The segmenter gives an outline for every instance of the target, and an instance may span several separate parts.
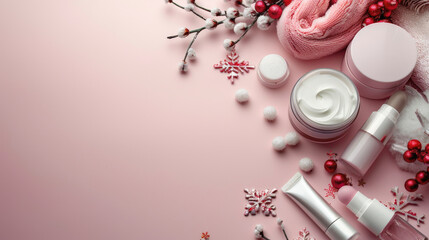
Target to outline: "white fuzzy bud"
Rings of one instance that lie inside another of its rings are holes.
[[[188,36],[190,32],[189,29],[188,29],[184,27],[183,27],[179,29],[178,33],[178,37],[183,38],[187,37]]]
[[[216,20],[208,18],[205,22],[206,22],[205,27],[206,29],[211,30],[215,29],[217,27],[218,23]]]
[[[266,16],[262,15],[264,16],[259,16],[257,20],[257,27],[262,30],[268,30],[270,26],[272,21],[271,21],[270,17]]]
[[[256,2],[256,0],[244,0],[243,3],[244,5],[249,6]]]
[[[225,39],[223,43],[224,48],[229,51],[232,50],[233,46],[234,48],[234,43],[233,41],[229,39]]]
[[[188,59],[193,60],[195,60],[197,55],[196,56],[196,51],[192,48],[191,47],[188,51]]]
[[[224,23],[225,28],[230,30],[234,29],[235,24],[235,20],[233,19],[226,19],[225,18]]]
[[[180,69],[178,70],[184,73],[188,71],[188,64],[185,62],[181,62],[178,67]]]
[[[243,17],[246,19],[254,19],[256,16],[257,12],[251,8],[249,7],[250,8],[245,8],[243,11]]]
[[[187,3],[189,4],[185,5],[184,10],[185,10],[189,12],[194,10],[195,9],[195,5],[191,3]]]
[[[244,32],[245,32],[247,28],[247,24],[243,22],[241,22],[239,23],[234,26],[234,30],[235,34],[240,35],[244,34]]]
[[[238,10],[232,7],[231,7],[227,9],[226,14],[227,18],[232,19],[236,18],[240,16],[240,14]]]
[[[222,15],[222,11],[218,8],[213,8],[211,11],[211,15],[214,16],[221,16]]]

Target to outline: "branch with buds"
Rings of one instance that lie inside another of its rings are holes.
[[[217,26],[224,25],[226,29],[232,30],[239,36],[236,40],[226,39],[223,41],[223,45],[226,50],[230,51],[235,47],[255,24],[260,30],[268,30],[272,23],[281,16],[282,11],[281,7],[285,5],[285,2],[290,3],[290,0],[236,0],[235,5],[243,10],[232,7],[228,8],[225,12],[217,8],[209,9],[200,5],[194,0],[187,0],[187,4],[183,6],[177,3],[173,0],[165,0],[166,3],[171,4],[177,7],[193,14],[205,22],[204,26],[191,30],[185,27],[180,28],[176,35],[167,36],[168,39],[181,38],[185,38],[193,34],[194,35],[187,49],[184,57],[182,61],[179,65],[179,70],[185,73],[188,69],[187,59],[192,60],[196,58],[196,53],[192,46],[201,32],[205,30],[212,30],[217,29]],[[205,17],[199,12],[207,13],[211,14],[211,18]],[[232,0],[224,0],[228,2]]]

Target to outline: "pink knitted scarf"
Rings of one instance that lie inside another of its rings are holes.
[[[308,60],[320,58],[334,53],[346,47],[348,43],[352,40],[354,36],[361,28],[363,17],[373,0],[339,0],[330,7],[330,0],[293,0],[291,4],[285,9],[277,25],[277,31],[278,37],[283,46],[293,54],[296,58]]]

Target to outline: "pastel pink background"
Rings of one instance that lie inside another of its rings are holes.
[[[328,151],[342,152],[347,143],[373,110],[377,109],[383,102],[362,99],[361,111],[349,134],[336,144],[320,145],[304,140],[295,148],[289,148],[283,153],[275,153],[271,147],[271,139],[292,130],[287,114],[289,95],[294,82],[309,70],[322,67],[339,69],[344,52],[316,61],[298,61],[284,51],[276,38],[274,29],[264,33],[255,28],[239,45],[238,51],[242,58],[256,65],[262,57],[270,53],[282,54],[288,61],[292,70],[288,85],[276,90],[265,88],[256,79],[256,70],[239,78],[235,85],[230,85],[223,74],[213,70],[212,65],[226,56],[221,42],[226,38],[237,38],[222,27],[214,32],[203,32],[195,45],[199,59],[190,65],[190,72],[185,75],[178,74],[177,67],[190,39],[167,40],[166,35],[175,34],[180,26],[198,27],[203,23],[199,19],[162,1],[124,0],[74,0],[0,1],[0,239],[16,240],[69,239],[199,239],[202,231],[209,231],[212,240],[239,239],[253,239],[254,224],[262,223],[270,239],[283,239],[274,218],[261,215],[243,217],[245,203],[243,188],[280,188],[298,169],[298,160],[303,157],[311,157],[316,165],[313,172],[304,175],[321,195],[330,181],[330,176],[322,169]],[[403,192],[403,182],[413,174],[399,171],[386,150],[365,178],[366,186],[358,188],[366,194],[385,202],[393,199],[389,189],[397,184]],[[306,226],[316,239],[328,239],[291,200],[279,193],[275,202],[280,217],[284,219],[290,239],[297,237],[298,231]],[[367,239],[374,239],[336,199],[326,198]],[[266,105],[276,106],[280,115],[272,125],[263,120],[262,111]],[[247,88],[252,99],[245,105],[236,104],[233,93],[240,88]],[[429,202],[425,200],[413,209],[421,214],[429,212]],[[204,1],[207,7],[228,6],[222,1]],[[419,229],[429,236],[427,223]],[[427,197],[429,186],[419,189]]]

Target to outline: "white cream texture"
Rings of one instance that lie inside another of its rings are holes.
[[[303,77],[297,87],[296,98],[298,107],[305,116],[316,123],[329,125],[341,123],[347,120],[354,112],[357,106],[357,101],[358,95],[356,89],[346,77],[340,73],[336,71],[328,69],[319,69],[308,74]]]

